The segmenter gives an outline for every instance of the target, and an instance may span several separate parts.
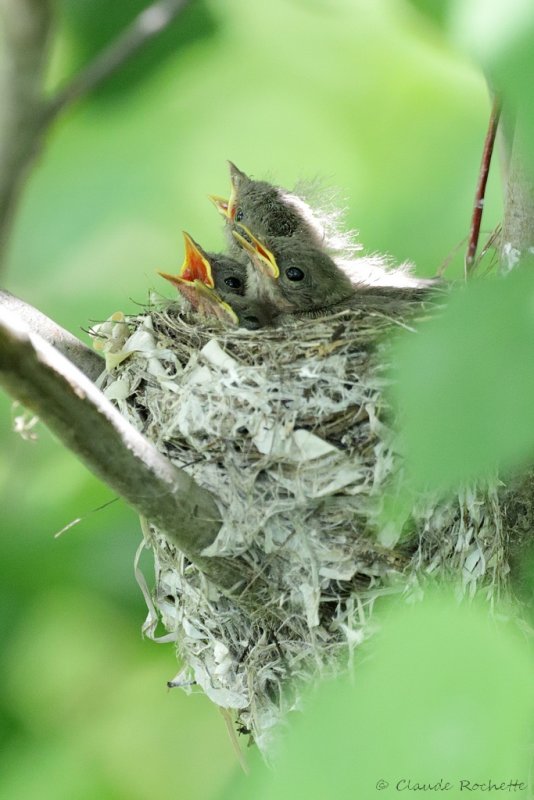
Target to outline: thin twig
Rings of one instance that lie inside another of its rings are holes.
[[[465,261],[465,273],[466,277],[473,269],[479,237],[487,183],[501,109],[501,103],[499,95],[495,93],[488,128],[485,140],[479,176],[475,196],[475,200]]]
[[[53,119],[68,106],[77,101],[95,89],[121,67],[142,47],[151,39],[166,28],[188,4],[189,0],[159,0],[141,12],[129,26],[110,44],[83,70],[51,100],[47,108],[47,118]]]
[[[482,247],[481,251],[477,255],[474,269],[478,269],[480,265],[490,249],[494,249],[494,255],[489,261],[484,271],[479,274],[479,278],[483,278],[490,274],[499,264],[499,257],[500,243],[502,232],[502,224],[498,224],[495,228],[489,235]]]
[[[448,268],[450,264],[459,251],[460,249],[464,247],[467,241],[468,237],[465,237],[449,251],[441,263],[436,272],[436,277],[442,278],[445,272]]]

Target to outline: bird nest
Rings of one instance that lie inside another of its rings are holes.
[[[490,485],[468,489],[449,499],[418,497],[402,524],[387,519],[383,499],[393,494],[402,467],[385,388],[389,385],[387,343],[390,332],[407,327],[405,319],[375,311],[349,310],[316,320],[301,320],[288,327],[252,331],[224,328],[216,322],[203,321],[179,304],[157,299],[137,316],[115,315],[97,331],[107,356],[107,369],[100,381],[101,388],[131,423],[151,440],[161,452],[216,496],[223,525],[205,555],[241,559],[260,580],[251,604],[222,593],[152,525],[144,524],[145,545],[154,551],[155,585],[151,592],[143,585],[150,611],[145,629],[153,637],[159,620],[176,643],[184,668],[171,685],[201,688],[217,706],[232,710],[240,730],[250,732],[262,750],[269,748],[277,723],[298,705],[302,686],[346,668],[356,649],[373,629],[372,608],[379,597],[395,594],[409,601],[419,597],[429,576],[453,577],[460,595],[482,590],[489,599],[505,585],[507,569],[497,489]]]

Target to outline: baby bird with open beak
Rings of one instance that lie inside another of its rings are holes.
[[[436,285],[436,281],[414,278],[403,268],[388,270],[383,256],[354,257],[355,244],[349,245],[350,235],[333,234],[306,202],[297,196],[266,182],[253,180],[230,162],[231,194],[228,201],[216,196],[210,198],[225,219],[227,230],[233,240],[231,250],[236,259],[245,263],[247,254],[256,269],[247,268],[248,285],[251,292],[277,308],[279,314],[317,315],[321,308],[330,311],[353,305],[389,305],[393,299],[421,299]]]
[[[231,185],[231,193],[228,201],[214,194],[210,198],[225,220],[232,255],[239,260],[243,260],[243,255],[238,252],[242,241],[233,241],[235,231],[250,241],[252,235],[276,256],[281,270],[284,265],[284,255],[301,251],[315,257],[318,263],[322,261],[321,255],[328,255],[333,262],[341,284],[345,275],[354,286],[387,286],[403,288],[427,288],[437,283],[432,279],[421,279],[410,274],[410,264],[391,268],[387,257],[377,254],[362,256],[356,253],[363,248],[354,241],[354,232],[341,230],[339,222],[341,212],[315,210],[299,195],[264,181],[253,180],[229,161]]]
[[[273,312],[268,306],[247,295],[247,266],[224,254],[206,252],[190,235],[184,232],[185,256],[180,272],[176,275],[160,272],[159,274],[174,285],[178,290],[201,315],[218,318],[225,323],[250,329],[257,329],[268,325],[272,322]]]
[[[318,218],[307,204],[299,197],[265,181],[252,180],[233,163],[229,161],[231,192],[229,200],[210,194],[210,198],[227,223],[227,229],[230,249],[239,257],[239,250],[232,238],[232,232],[236,230],[240,232],[247,229],[269,246],[273,239],[291,237],[294,242],[313,244],[317,246],[325,246],[326,233]]]

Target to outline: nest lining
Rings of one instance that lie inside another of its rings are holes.
[[[378,597],[395,592],[413,600],[422,592],[426,575],[454,576],[460,595],[482,589],[489,599],[505,585],[507,568],[496,485],[472,488],[447,501],[419,498],[405,527],[410,535],[384,523],[383,498],[402,467],[384,393],[388,380],[384,336],[397,326],[412,327],[405,319],[359,309],[296,323],[293,327],[255,331],[223,328],[199,319],[178,304],[157,301],[140,314],[126,319],[119,313],[97,330],[108,364],[100,386],[121,412],[165,454],[217,497],[224,525],[206,554],[240,558],[264,579],[261,599],[252,610],[224,596],[151,525],[145,527],[145,540],[154,553],[156,580],[146,627],[152,634],[159,618],[176,643],[185,668],[172,685],[199,686],[217,705],[234,710],[240,728],[251,732],[261,749],[268,750],[277,724],[299,703],[300,686],[339,671],[351,658],[354,650],[372,630],[372,608]]]

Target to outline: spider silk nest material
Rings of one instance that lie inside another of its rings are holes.
[[[402,465],[396,447],[385,390],[389,382],[385,334],[400,327],[415,329],[382,313],[352,310],[282,328],[253,331],[223,328],[159,297],[137,316],[125,317],[119,312],[98,328],[99,346],[106,351],[107,367],[99,383],[129,421],[166,456],[217,497],[223,525],[208,555],[239,556],[263,579],[261,594],[253,610],[225,596],[151,525],[145,525],[145,545],[154,551],[155,587],[152,593],[142,584],[149,608],[145,631],[154,638],[159,619],[169,633],[163,640],[175,640],[184,669],[170,684],[184,688],[199,687],[218,705],[233,712],[240,730],[250,731],[262,751],[270,747],[276,726],[298,703],[304,685],[347,668],[355,650],[373,629],[372,612],[376,598],[394,593],[412,601],[421,595],[427,575],[454,577],[460,595],[482,590],[489,599],[505,585],[507,568],[496,486],[473,487],[447,500],[419,498],[403,525],[385,521],[384,496],[394,485]]]

